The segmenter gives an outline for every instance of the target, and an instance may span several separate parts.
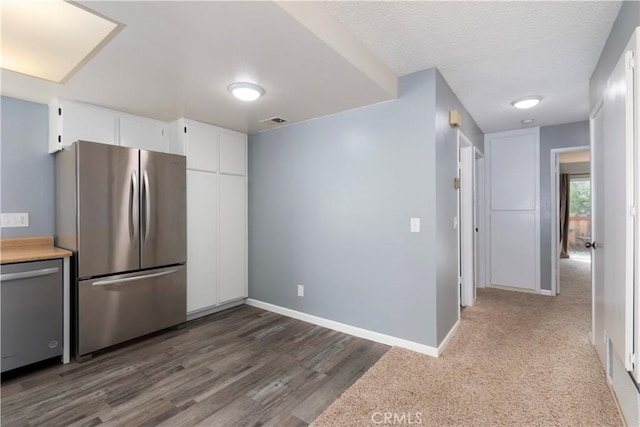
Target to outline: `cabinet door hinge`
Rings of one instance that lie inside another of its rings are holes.
[[[58,115],[61,116],[62,116],[62,109],[60,106],[58,109]]]

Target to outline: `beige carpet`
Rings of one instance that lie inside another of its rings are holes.
[[[515,425],[519,426],[544,425],[576,425],[589,426],[622,424],[598,357],[588,339],[591,311],[589,273],[589,263],[572,260],[562,260],[561,295],[554,298],[517,292],[492,289],[479,290],[476,306],[463,310],[461,325],[442,356],[435,358],[395,347],[386,354],[314,422],[313,426],[416,425]]]

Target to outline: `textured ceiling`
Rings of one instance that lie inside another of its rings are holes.
[[[551,125],[588,119],[588,82],[618,12],[621,2],[307,2],[284,4],[270,2],[112,1],[84,0],[81,4],[126,25],[122,31],[65,84],[55,84],[2,69],[2,94],[45,103],[57,96],[86,102],[164,120],[186,117],[246,132],[258,131],[270,127],[257,121],[277,115],[296,122],[394,98],[395,77],[436,66],[485,133],[520,128],[522,119],[535,118],[535,125]],[[255,103],[245,104],[230,97],[225,87],[236,80],[250,80],[263,85],[267,94]],[[516,110],[509,104],[512,100],[529,94],[544,95],[543,103],[531,110]]]
[[[622,2],[538,2],[520,1],[498,2],[321,2],[322,7],[346,28],[383,62],[400,75],[436,66],[484,132],[493,132],[522,127],[520,120],[534,118],[536,125],[542,126],[587,120],[589,81]],[[544,101],[532,110],[515,110],[509,103],[516,98],[533,94],[544,96]]]

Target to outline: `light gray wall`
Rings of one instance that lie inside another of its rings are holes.
[[[435,69],[400,77],[398,99],[260,133],[249,135],[249,297],[314,315],[432,346],[437,346],[435,265],[437,252],[435,230],[436,217],[434,124],[435,120]],[[422,233],[410,233],[410,217],[421,217]],[[296,285],[305,285],[305,297],[296,297]]]
[[[439,344],[445,337],[458,320],[458,295],[459,291],[458,280],[458,230],[453,228],[453,220],[457,215],[458,203],[458,194],[453,185],[453,181],[457,174],[457,130],[449,126],[449,110],[456,109],[461,113],[462,119],[461,130],[481,152],[484,148],[484,137],[482,132],[451,89],[441,74],[437,71],[436,80],[436,201],[437,274],[437,338]]]
[[[624,1],[604,48],[590,81],[590,105],[592,110],[603,94],[607,79],[621,55],[635,29],[640,25],[640,1]]]
[[[55,232],[55,197],[54,174],[54,157],[48,154],[48,106],[7,97],[0,97],[1,132],[0,161],[1,191],[1,212],[6,213],[29,213],[29,228],[1,228],[2,238],[38,236],[53,236]]]
[[[584,146],[588,146],[590,142],[589,125],[588,121],[572,123],[540,128],[540,249],[541,289],[551,290],[551,252],[552,248],[551,233],[551,184],[550,175],[551,149]]]

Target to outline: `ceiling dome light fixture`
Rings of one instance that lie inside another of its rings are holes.
[[[533,124],[535,120],[533,119],[525,119],[521,121],[521,124],[524,125],[528,125]]]
[[[542,101],[542,96],[528,96],[523,98],[517,99],[511,102],[511,103],[515,108],[522,109],[526,109],[531,108],[535,106]]]
[[[232,94],[238,99],[245,101],[254,101],[261,97],[265,92],[263,88],[255,84],[246,82],[236,82],[228,85],[228,91]]]

